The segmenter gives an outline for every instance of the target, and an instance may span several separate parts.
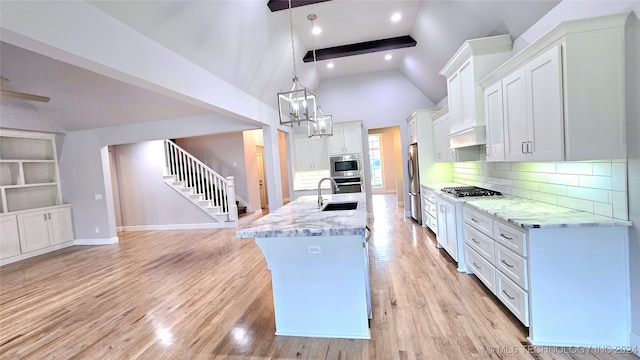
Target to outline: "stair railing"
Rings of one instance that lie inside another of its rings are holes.
[[[220,175],[189,153],[170,140],[164,140],[165,150],[166,168],[169,174],[175,176],[177,181],[183,181],[187,187],[193,188],[196,193],[202,195],[203,199],[209,202],[208,206],[214,208],[216,207],[220,209],[219,214],[227,214],[229,221],[237,221],[237,210],[234,177],[230,176],[226,178]]]

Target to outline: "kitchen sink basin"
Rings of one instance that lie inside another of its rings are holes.
[[[349,210],[355,210],[357,207],[357,202],[330,202],[332,203],[327,203],[322,209],[322,211],[330,211]]]

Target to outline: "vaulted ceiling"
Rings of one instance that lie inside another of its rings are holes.
[[[294,71],[289,16],[292,20],[296,70],[302,82],[313,89],[325,79],[392,69],[397,69],[435,104],[446,97],[446,81],[438,72],[466,39],[509,33],[514,40],[560,1],[493,1],[475,0],[421,1],[333,0],[271,13],[265,0],[218,0],[214,1],[90,1],[91,5],[263,102],[275,108],[275,93],[288,88]],[[51,103],[27,103],[23,100],[2,99],[2,104],[47,109],[47,116],[67,131],[114,125],[138,119],[153,119],[204,114],[206,110],[54,60],[3,42],[1,50],[0,74],[11,81],[3,83],[3,88],[52,97]],[[417,46],[307,63],[301,59],[310,50],[409,35],[417,42]],[[314,24],[323,28],[320,35],[312,37],[308,14],[317,14]],[[390,16],[400,12],[402,19],[392,23]],[[94,123],[86,123],[87,114],[93,114]],[[391,61],[383,59],[386,54],[392,55]],[[329,61],[335,65],[332,69],[326,68]],[[118,54],[127,57],[137,54]],[[77,114],[68,114],[72,108]]]

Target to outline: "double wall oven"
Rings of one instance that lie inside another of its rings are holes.
[[[331,176],[336,182],[338,186],[338,193],[349,193],[362,192],[363,183],[362,168],[362,159],[360,155],[356,154],[332,156],[330,158],[330,166]]]

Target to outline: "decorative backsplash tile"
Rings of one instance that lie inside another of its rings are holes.
[[[627,184],[627,160],[600,160],[598,161],[563,162],[545,162],[541,163],[529,162],[510,163],[506,162],[493,163],[481,162],[461,162],[453,164],[453,181],[458,183],[479,186],[500,191],[504,193],[565,207],[611,217],[623,220],[628,220]]]

